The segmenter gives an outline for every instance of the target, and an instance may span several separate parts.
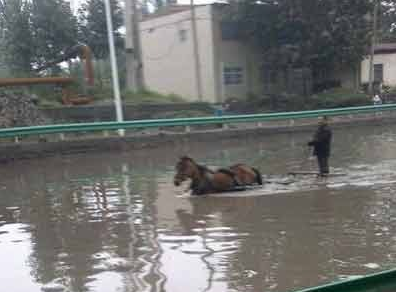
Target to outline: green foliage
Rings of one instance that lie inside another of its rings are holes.
[[[230,16],[234,21],[238,21],[243,34],[247,39],[254,42],[260,49],[262,53],[263,63],[266,67],[278,70],[284,70],[289,67],[299,68],[307,67],[312,69],[314,78],[320,77],[324,71],[331,72],[335,70],[337,65],[345,64],[352,67],[364,57],[370,38],[370,21],[367,15],[372,10],[372,3],[368,0],[281,0],[277,1],[271,0],[265,0],[258,2],[254,0],[245,0],[232,3]]]
[[[381,3],[379,19],[378,23],[379,27],[379,40],[382,42],[395,42],[396,40],[396,11],[395,7],[396,1],[394,0],[382,0]]]
[[[170,111],[154,113],[153,117],[151,118],[160,119],[164,119],[183,118],[200,117],[213,115],[213,110],[209,107],[208,106],[208,110],[186,110]],[[201,128],[204,126],[200,126]]]
[[[310,102],[317,108],[331,108],[344,107],[357,106],[372,105],[372,102],[370,96],[364,93],[358,93],[348,90],[340,88],[337,88],[312,96]]]
[[[33,61],[36,64],[40,66],[49,61],[55,59],[68,48],[76,44],[77,42],[77,20],[71,11],[69,2],[62,0],[32,0],[31,4],[32,7],[30,20],[33,39],[33,46],[35,50]]]
[[[357,93],[350,90],[340,88],[336,88],[318,94],[307,97],[293,94],[280,94],[259,96],[255,95],[250,95],[247,100],[230,101],[229,103],[231,112],[239,113],[259,113],[268,112],[291,111],[316,110],[327,108],[334,108],[354,106],[373,105],[369,95],[362,93]]]
[[[0,37],[2,45],[2,60],[12,72],[14,76],[20,76],[22,71],[24,76],[29,73],[34,65],[40,65],[48,61],[52,60],[67,48],[76,43],[77,39],[77,22],[70,9],[69,3],[64,0],[11,0],[13,1],[0,0]]]
[[[135,92],[137,93],[126,91],[123,94],[123,98],[125,102],[134,104],[151,103],[167,103],[184,102],[183,98],[175,94],[170,94],[166,95],[162,94],[152,91],[148,90],[143,90],[145,91]]]
[[[79,40],[87,44],[92,50],[96,59],[105,59],[108,57],[109,53],[107,37],[107,30],[105,12],[105,5],[103,0],[89,0],[82,5],[78,12],[79,32]],[[119,29],[123,23],[123,15],[122,10],[117,0],[112,0],[110,1],[112,16],[112,20],[115,43],[116,47],[122,47],[123,41]]]
[[[32,58],[33,58],[34,52],[32,45],[32,33],[30,27],[30,17],[31,7],[30,3],[22,0],[18,0],[10,1],[0,0],[0,7],[1,41],[2,47],[1,52],[2,56],[2,60],[7,67],[14,73],[26,72],[30,71]]]

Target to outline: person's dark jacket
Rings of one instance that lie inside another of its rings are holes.
[[[309,146],[313,146],[314,148],[313,155],[315,155],[319,157],[328,157],[330,156],[330,152],[331,146],[330,147],[332,136],[332,132],[330,128],[326,125],[323,125],[319,126],[313,138],[313,140],[308,143]]]

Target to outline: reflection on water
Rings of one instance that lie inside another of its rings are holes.
[[[179,155],[186,153],[211,166],[222,166],[241,161],[258,166],[263,173],[279,178],[290,170],[306,170],[316,168],[315,161],[309,160],[305,145],[310,133],[287,134],[192,145],[187,143],[172,147],[143,152],[52,158],[40,161],[22,161],[4,165],[0,172],[0,257],[3,263],[0,267],[0,281],[12,291],[185,291],[187,286],[190,291],[284,291],[379,271],[394,266],[396,258],[396,225],[394,192],[396,188],[396,128],[375,127],[335,131],[334,156],[331,162],[334,169],[348,174],[321,182],[311,177],[299,178],[287,185],[267,185],[261,190],[253,190],[235,195],[222,195],[197,198],[181,196],[183,191],[172,186],[174,163]]]

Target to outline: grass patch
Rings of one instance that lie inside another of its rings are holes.
[[[368,94],[356,92],[340,88],[336,88],[319,94],[314,95],[310,98],[313,104],[317,108],[332,108],[345,107],[356,106],[371,105],[372,103],[370,96]]]
[[[122,95],[123,101],[129,104],[145,104],[166,103],[177,103],[186,102],[183,98],[178,95],[174,94],[167,94],[167,95],[152,91],[148,90],[144,90],[139,92],[134,93],[136,92],[125,91]]]
[[[180,110],[178,111],[171,111],[154,114],[153,118],[158,119],[162,119],[181,118],[201,117],[203,116],[211,116],[213,115],[213,111],[198,110]]]
[[[372,102],[370,96],[364,93],[358,93],[344,89],[338,88],[307,97],[291,94],[279,94],[256,96],[251,95],[245,100],[241,100],[230,102],[230,111],[236,113],[258,113],[273,112],[294,111],[315,110],[329,108],[351,107],[355,106],[372,105]]]
[[[125,91],[121,94],[121,98],[124,103],[135,105],[144,104],[152,104],[181,103],[186,102],[183,98],[175,94],[164,95],[153,91],[146,90],[138,92],[134,93],[134,92]],[[93,97],[95,103],[103,101],[113,101],[113,97],[114,95],[113,90],[109,87],[105,87],[101,88],[97,86],[87,89],[86,96],[89,96]],[[53,91],[52,92],[46,91],[37,92],[40,97],[40,106],[46,107],[53,106],[61,105],[61,94]],[[75,93],[73,94],[77,96],[79,94]],[[85,95],[80,93],[83,97]]]

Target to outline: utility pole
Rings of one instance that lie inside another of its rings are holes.
[[[201,71],[199,50],[197,33],[196,20],[194,1],[195,0],[190,0],[191,19],[192,29],[193,47],[193,51],[195,64],[195,68],[196,84],[198,96],[199,101],[203,101],[202,90]]]
[[[142,14],[140,13],[142,12],[137,9],[137,4],[136,0],[132,0],[133,2],[133,24],[134,32],[135,44],[136,66],[136,70],[137,74],[136,74],[138,90],[142,90],[145,88],[144,77],[143,69],[142,52],[140,33],[140,22]]]
[[[136,0],[125,0],[125,26],[126,30],[125,41],[126,63],[127,77],[127,88],[134,92],[144,89],[144,80],[142,67],[141,48],[140,36],[139,21],[139,15],[137,9]]]
[[[114,100],[116,111],[117,122],[123,122],[123,113],[121,100],[119,83],[117,63],[115,51],[112,20],[111,13],[111,9],[110,0],[105,0],[106,20],[107,25],[108,39],[110,55],[111,66],[113,86]],[[118,132],[120,136],[125,136],[125,131],[121,128]]]
[[[374,89],[373,85],[374,81],[374,59],[375,47],[377,39],[377,28],[378,6],[378,0],[374,0],[373,20],[372,27],[371,49],[370,55],[369,70],[369,87],[368,89],[370,94],[373,94]]]

